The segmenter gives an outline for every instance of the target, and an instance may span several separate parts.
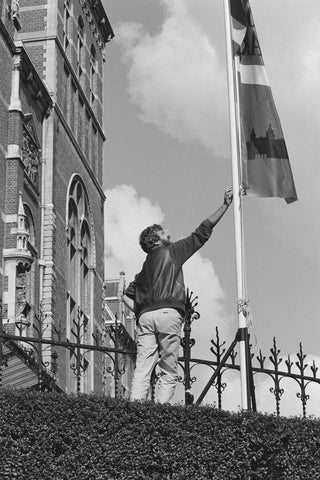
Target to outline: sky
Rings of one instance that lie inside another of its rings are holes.
[[[185,237],[222,204],[224,189],[232,184],[223,0],[102,0],[116,37],[107,45],[104,79],[104,128],[107,138],[104,150],[105,225],[106,249],[105,278],[117,278],[121,270],[125,271],[128,283],[140,269],[145,256],[138,244],[139,233],[150,224],[161,223],[169,230],[173,240]],[[289,205],[279,198],[264,199],[251,197],[244,198],[244,234],[247,287],[251,319],[250,331],[254,354],[258,355],[260,348],[268,360],[274,337],[284,357],[290,354],[295,363],[301,341],[310,368],[312,358],[320,368],[320,294],[320,241],[319,202],[320,168],[318,159],[320,148],[319,114],[320,102],[320,0],[251,0],[251,6],[266,68],[285,138],[299,201]],[[211,359],[210,346],[217,325],[227,347],[238,329],[233,211],[231,207],[215,228],[210,241],[184,266],[186,285],[198,296],[200,319],[193,323],[192,334],[196,341],[193,357]],[[265,380],[256,378],[258,409],[269,411],[273,399]],[[240,402],[236,378],[228,382],[229,393],[226,408],[235,409]],[[296,386],[284,387],[289,398],[285,408],[285,414],[296,414]],[[320,417],[320,403],[314,400],[320,396],[320,386],[316,386],[307,411]],[[212,373],[197,369],[194,391],[201,390],[200,383]]]

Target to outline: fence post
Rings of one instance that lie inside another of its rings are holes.
[[[115,376],[114,374],[115,384],[115,398],[119,398],[120,397],[119,390],[119,365],[118,344],[118,326],[117,315],[116,317],[116,321],[114,331],[114,343],[115,349],[114,360]]]
[[[274,394],[276,402],[276,410],[277,416],[280,416],[280,405],[281,397],[284,391],[284,390],[280,388],[280,385],[281,377],[279,373],[279,366],[283,359],[279,357],[280,352],[281,351],[277,348],[275,336],[273,339],[273,346],[270,350],[270,351],[272,355],[268,357],[272,363],[274,367],[274,374],[273,378],[274,382],[274,388],[270,387],[270,392]]]
[[[2,386],[3,368],[3,326],[2,315],[2,311],[0,311],[0,389]]]
[[[191,348],[195,344],[195,340],[191,338],[191,321],[193,312],[189,310],[186,313],[184,325],[184,338],[181,339],[181,344],[183,348],[184,354],[184,376],[185,398],[185,405],[189,405],[193,403],[194,397],[190,392],[191,386],[190,368]]]

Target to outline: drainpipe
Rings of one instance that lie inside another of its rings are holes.
[[[45,207],[45,171],[46,159],[43,155],[44,148],[42,149],[41,156],[41,180],[40,203],[40,239],[39,266],[39,313],[42,309],[43,289],[44,271],[46,266],[44,258],[44,229]],[[48,120],[50,113],[51,107],[44,116],[42,128],[42,146],[46,145],[47,138],[47,134]]]

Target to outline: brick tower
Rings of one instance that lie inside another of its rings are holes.
[[[114,36],[101,0],[0,0],[1,36],[0,116],[2,128],[0,134],[0,179],[2,183],[0,197],[0,252],[2,259],[0,292],[2,296],[3,321],[12,332],[22,325],[26,335],[31,333],[36,318],[41,320],[45,337],[52,338],[54,332],[58,332],[60,339],[74,341],[79,337],[82,343],[91,342],[92,333],[101,326],[101,306],[104,252],[103,210],[105,198],[102,187],[102,149],[105,136],[103,131],[102,108],[103,72],[106,44]],[[100,354],[86,353],[81,385],[82,392],[102,391]],[[68,393],[75,391],[76,381],[69,352],[58,348],[57,384]],[[52,360],[53,347],[47,345],[43,352],[48,363]]]

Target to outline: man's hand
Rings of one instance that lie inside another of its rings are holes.
[[[232,187],[228,187],[225,191],[224,196],[224,206],[225,204],[228,208],[232,202],[233,198],[233,194]]]
[[[219,221],[226,212],[228,208],[232,202],[233,198],[233,194],[232,187],[230,187],[225,190],[224,195],[224,201],[222,205],[218,208],[218,210],[208,217],[208,219],[212,225],[214,227]]]

